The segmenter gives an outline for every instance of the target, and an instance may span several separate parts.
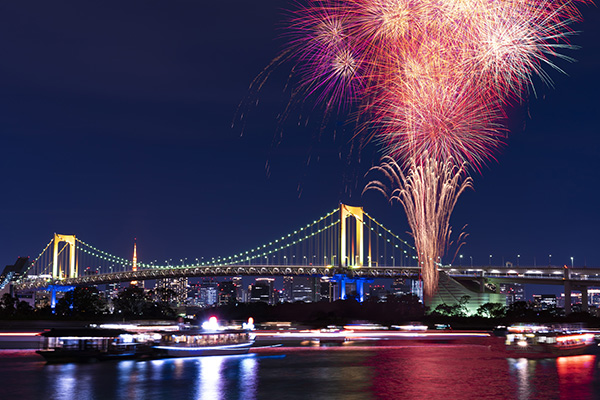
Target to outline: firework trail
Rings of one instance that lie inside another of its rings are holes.
[[[553,58],[571,61],[561,50],[573,48],[568,39],[574,34],[570,25],[581,18],[577,6],[587,1],[556,0],[310,0],[293,13],[289,25],[289,44],[285,51],[296,64],[294,68],[300,75],[298,93],[313,96],[330,111],[356,105],[370,133],[379,142],[386,157],[377,169],[389,177],[393,190],[377,180],[366,187],[378,189],[401,203],[405,209],[415,242],[424,279],[426,297],[431,298],[437,287],[437,262],[444,254],[450,235],[449,217],[459,196],[471,183],[467,170],[478,170],[503,146],[506,133],[501,123],[506,105],[516,101],[523,101],[533,89],[534,76],[551,85],[550,77],[544,68],[562,70],[552,62]]]
[[[450,160],[440,161],[424,156],[422,161],[412,163],[406,173],[392,157],[384,157],[380,165],[373,169],[383,174],[389,182],[389,186],[382,181],[372,181],[366,186],[365,190],[375,189],[381,192],[392,201],[397,201],[402,204],[406,212],[409,223],[413,230],[413,235],[419,254],[419,263],[422,273],[426,298],[430,298],[437,291],[438,277],[437,267],[449,241],[451,232],[449,220],[458,198],[462,192],[471,186],[472,182],[471,178],[467,176],[464,165],[458,166]]]

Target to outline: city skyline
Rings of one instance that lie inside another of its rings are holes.
[[[352,124],[334,118],[321,130],[322,113],[317,107],[297,105],[281,124],[274,119],[286,109],[285,79],[291,65],[280,66],[258,94],[247,91],[251,81],[282,50],[281,31],[287,6],[271,1],[259,5],[237,4],[238,12],[231,13],[228,5],[199,5],[183,2],[145,5],[142,11],[134,5],[49,5],[42,2],[4,5],[1,48],[3,52],[0,126],[5,140],[2,211],[4,227],[0,252],[8,265],[18,256],[35,257],[55,232],[74,235],[113,254],[129,258],[134,238],[138,239],[138,259],[143,262],[224,256],[249,249],[283,235],[335,208],[339,201],[360,206],[406,240],[410,240],[406,218],[400,205],[390,207],[379,193],[361,194],[369,167],[379,161],[376,145],[371,143],[359,152],[349,152]],[[594,114],[599,81],[596,76],[600,53],[597,42],[600,18],[597,8],[583,7],[584,22],[574,27],[583,32],[570,40],[582,49],[567,52],[579,62],[562,66],[570,76],[551,73],[556,88],[535,85],[539,92],[523,105],[509,110],[509,145],[474,178],[474,191],[467,191],[459,201],[451,221],[455,234],[466,224],[467,243],[459,252],[463,264],[498,265],[503,261],[523,265],[570,264],[600,266],[600,256],[594,253],[600,213],[594,205],[600,173]],[[453,247],[444,261],[452,262]]]

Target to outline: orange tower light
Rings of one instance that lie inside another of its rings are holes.
[[[132,271],[137,271],[137,257],[136,242],[136,238],[134,238],[133,258],[132,263]],[[136,281],[131,281],[131,285],[136,285],[139,283]]]

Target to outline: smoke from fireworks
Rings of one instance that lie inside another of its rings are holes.
[[[543,82],[552,83],[543,66],[561,71],[550,58],[571,59],[557,52],[571,47],[568,40],[573,33],[569,25],[581,17],[576,5],[587,1],[553,0],[310,0],[294,13],[290,25],[289,54],[296,57],[297,71],[301,74],[299,90],[318,99],[330,109],[341,109],[350,104],[358,104],[363,118],[386,155],[391,156],[379,167],[397,188],[389,193],[381,182],[371,183],[368,188],[378,188],[402,203],[408,217],[423,273],[426,297],[432,297],[437,286],[437,262],[444,253],[450,234],[449,218],[458,197],[471,184],[466,168],[477,170],[503,145],[505,133],[500,122],[504,115],[503,107],[511,101],[524,99],[533,87],[533,77],[538,76]]]

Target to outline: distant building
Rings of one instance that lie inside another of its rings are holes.
[[[369,289],[368,298],[375,299],[379,301],[386,301],[388,296],[389,292],[386,288],[385,285],[370,285]]]
[[[270,278],[257,278],[254,284],[252,285],[250,293],[250,302],[264,302],[270,304],[274,304],[276,296],[275,295],[274,283],[274,279]]]
[[[232,282],[233,282],[236,288],[236,299],[238,303],[245,302],[244,293],[243,281],[241,276],[237,276],[232,278]]]
[[[188,278],[174,278],[160,279],[156,281],[155,289],[173,290],[173,296],[172,301],[177,305],[183,305],[187,303],[188,299],[189,286],[188,282]]]
[[[218,284],[218,305],[220,306],[222,305],[235,304],[237,303],[236,288],[237,290],[235,283],[232,281],[223,281]]]
[[[571,304],[572,306],[577,305],[579,310],[581,309],[582,300],[582,296],[581,292],[577,292],[573,291],[571,294]],[[557,298],[557,307],[560,308],[564,308],[565,304],[565,297],[564,293],[560,293],[562,294]],[[588,299],[588,305],[589,303],[589,297]],[[589,290],[588,293],[589,295]],[[573,311],[575,310],[574,308]]]
[[[293,285],[294,277],[290,276],[284,276],[283,279],[283,288],[281,292],[281,295],[280,300],[283,302],[293,302]]]
[[[589,304],[598,307],[600,307],[600,289],[596,289],[588,288],[588,296]]]
[[[526,301],[524,286],[522,284],[514,283],[501,283],[500,286],[500,293],[506,295],[506,306],[509,306],[514,303],[520,301]]]
[[[198,296],[198,302],[200,306],[205,307],[210,307],[215,305],[218,301],[218,282],[214,281],[205,281],[200,284]]]
[[[412,288],[411,286],[412,280],[407,279],[403,278],[395,278],[391,285],[390,291],[394,295],[400,297],[404,295],[412,294]]]
[[[18,257],[14,265],[7,265],[0,276],[0,290],[1,290],[8,286],[12,282],[16,281],[23,277],[31,265],[29,257]]]
[[[312,302],[317,301],[317,293],[319,293],[318,284],[318,278],[312,277],[293,277],[292,295],[292,299],[291,301],[295,302],[299,301],[308,302]]]
[[[328,277],[322,277],[319,281],[320,288],[319,289],[319,297],[318,301],[326,301],[331,302],[336,300],[340,296],[337,292],[338,287],[337,282],[333,281]]]
[[[541,310],[556,309],[558,304],[556,295],[552,294],[542,294],[540,295],[533,295],[533,302],[535,307]]]

